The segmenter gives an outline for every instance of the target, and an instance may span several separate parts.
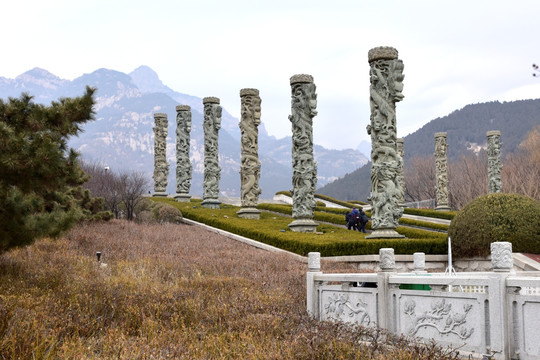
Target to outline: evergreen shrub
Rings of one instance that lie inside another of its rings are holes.
[[[513,252],[540,253],[540,202],[526,196],[515,194],[496,193],[481,196],[469,203],[453,218],[447,234],[452,238],[452,252],[457,257],[463,257],[486,256],[490,254],[490,246],[492,242],[504,241],[511,242]]]

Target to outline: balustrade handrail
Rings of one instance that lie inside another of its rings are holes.
[[[341,320],[367,326],[377,326],[393,332],[439,341],[443,345],[457,346],[461,348],[460,352],[488,356],[493,359],[503,360],[516,359],[540,359],[540,332],[536,331],[537,322],[540,317],[540,271],[515,273],[513,269],[511,243],[493,243],[491,256],[493,268],[492,272],[442,273],[426,273],[425,268],[425,254],[414,253],[414,271],[406,273],[396,271],[394,249],[381,249],[379,255],[379,273],[343,273],[325,274],[320,269],[320,253],[310,253],[308,257],[307,288],[306,304],[308,313],[321,320]]]

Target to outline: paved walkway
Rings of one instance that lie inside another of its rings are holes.
[[[424,221],[433,223],[450,225],[451,220],[428,217],[421,216],[415,215],[403,214],[402,217],[416,220],[420,221]]]

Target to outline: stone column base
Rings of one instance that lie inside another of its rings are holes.
[[[165,192],[154,192],[152,196],[155,197],[166,197],[169,195]]]
[[[260,219],[260,215],[261,211],[256,208],[252,207],[245,207],[247,208],[243,208],[237,212],[237,214],[240,218],[249,219]]]
[[[221,202],[217,199],[204,199],[201,204],[203,206],[201,207],[212,209],[219,209],[220,207]]]
[[[440,205],[442,206],[437,206],[435,209],[435,210],[440,211],[448,211],[452,210],[446,205]]]
[[[366,239],[377,238],[405,238],[405,236],[398,233],[393,229],[392,228],[388,228],[386,229],[374,229],[373,232],[365,237]]]
[[[177,202],[189,202],[191,197],[189,194],[181,193],[177,193],[174,197]]]
[[[311,219],[297,219],[288,225],[291,231],[297,232],[310,233],[315,233],[316,229],[319,224],[317,223]]]

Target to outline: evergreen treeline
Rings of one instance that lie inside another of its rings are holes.
[[[347,174],[343,177],[324,186],[317,190],[317,193],[330,196],[334,198],[349,201],[355,200],[366,201],[370,194],[371,184],[371,162],[369,162],[351,173]]]

